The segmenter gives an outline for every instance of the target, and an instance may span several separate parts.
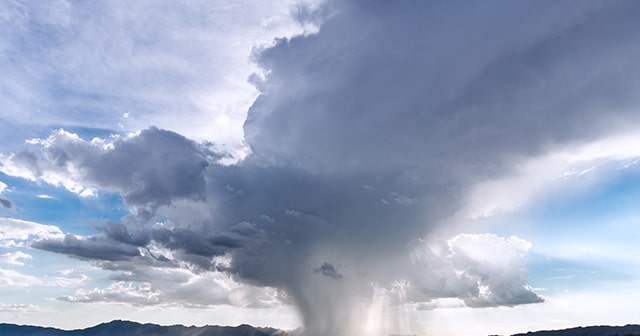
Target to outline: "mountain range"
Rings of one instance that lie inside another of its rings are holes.
[[[235,327],[218,326],[190,327],[180,325],[168,326],[162,326],[154,324],[142,324],[128,321],[116,320],[84,329],[74,330],[64,330],[44,327],[9,324],[0,323],[0,336],[112,336],[116,335],[125,336],[290,336],[296,332],[290,333],[278,329],[268,328],[258,328],[247,325],[242,325]],[[580,327],[561,330],[551,330],[531,332],[516,334],[511,336],[640,336],[640,325],[628,325],[624,326],[602,326]]]
[[[33,326],[27,326],[11,324],[0,324],[0,336],[284,336],[288,333],[277,329],[269,328],[258,328],[247,325],[242,325],[235,327],[218,326],[188,327],[180,325],[166,326],[162,326],[154,324],[142,324],[128,321],[116,320],[111,322],[100,324],[90,328],[69,331],[52,328]]]
[[[552,330],[540,331],[516,334],[511,336],[640,336],[640,325],[627,325],[623,326],[601,326],[579,327],[561,330]]]

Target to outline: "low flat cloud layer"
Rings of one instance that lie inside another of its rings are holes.
[[[640,3],[628,1],[531,2],[459,4],[416,1],[393,2],[356,0],[328,2],[316,9],[300,9],[300,20],[322,18],[319,32],[276,41],[273,45],[255,51],[254,60],[264,71],[251,79],[262,92],[251,107],[244,125],[246,145],[253,151],[243,160],[230,165],[220,163],[225,154],[171,131],[152,127],[125,137],[87,139],[60,129],[46,139],[33,139],[25,151],[0,156],[0,172],[60,186],[85,196],[104,189],[119,192],[133,213],[118,223],[105,223],[94,236],[61,235],[37,238],[31,246],[91,261],[96,266],[115,271],[114,284],[104,289],[82,290],[59,300],[74,302],[127,302],[144,305],[179,301],[196,305],[225,304],[267,307],[292,303],[298,307],[308,336],[358,334],[374,296],[382,294],[390,305],[410,304],[420,310],[438,306],[444,298],[469,307],[513,306],[544,301],[528,284],[525,262],[530,243],[520,238],[459,232],[447,240],[435,236],[465,204],[477,185],[512,173],[528,160],[554,150],[636,128],[639,122],[637,89],[640,79],[631,69],[640,67],[640,36],[636,22]],[[215,283],[206,296],[195,295]],[[260,299],[246,301],[248,292]]]

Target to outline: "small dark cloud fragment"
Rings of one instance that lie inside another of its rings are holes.
[[[344,278],[344,276],[338,272],[334,265],[330,263],[325,262],[318,268],[313,271],[316,273],[320,273],[325,276],[335,279],[340,279]]]
[[[7,209],[15,209],[15,207],[14,203],[10,200],[6,198],[2,197],[0,197],[0,206]]]

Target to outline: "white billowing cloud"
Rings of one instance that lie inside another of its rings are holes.
[[[19,251],[15,252],[8,252],[1,255],[0,256],[0,263],[4,263],[22,266],[24,265],[24,260],[32,260],[33,258],[32,256],[23,252]]]
[[[413,245],[411,255],[412,263],[417,271],[412,278],[406,294],[409,300],[421,302],[417,307],[424,309],[452,303],[453,302],[439,300],[445,298],[459,298],[464,305],[471,307],[500,306],[512,306],[529,303],[542,302],[542,298],[535,294],[527,282],[526,256],[531,244],[517,237],[504,238],[491,234],[461,234],[447,240],[429,238]]]
[[[77,181],[77,177],[80,173],[77,167],[70,165],[67,167],[57,167],[53,164],[47,167],[40,167],[40,161],[35,153],[28,151],[23,151],[16,154],[13,153],[0,155],[0,171],[5,174],[12,176],[19,177],[32,181],[37,181],[41,180],[47,183],[57,186],[61,186],[69,190],[78,194],[82,194],[87,188]],[[49,148],[60,143],[66,143],[75,147],[77,152],[78,143],[82,141],[76,134],[70,133],[61,129],[56,131],[47,139],[33,139],[27,140],[27,144],[40,145],[45,148]],[[60,162],[64,164],[64,157],[62,157]],[[59,158],[52,158],[55,160]]]
[[[125,302],[134,305],[141,305],[141,306],[157,304],[158,300],[158,293],[151,290],[149,284],[145,283],[135,287],[132,283],[125,284],[124,282],[115,282],[103,289],[97,288],[87,290],[79,289],[74,295],[59,297],[58,299],[62,301],[87,303],[94,302],[116,302],[121,303]]]
[[[59,227],[51,225],[46,225],[12,218],[0,217],[0,243],[11,244],[8,242],[25,241],[36,238],[50,238],[59,237],[63,234]]]
[[[62,301],[87,303],[96,302],[104,302],[126,304],[137,306],[182,306],[194,308],[206,308],[223,304],[241,307],[262,308],[268,308],[282,306],[285,298],[281,292],[272,288],[259,288],[240,284],[234,281],[226,274],[218,272],[194,273],[186,269],[154,268],[145,268],[135,271],[131,274],[121,274],[114,277],[116,281],[104,288],[79,289],[72,295],[62,296],[57,299]]]
[[[527,283],[526,255],[531,246],[529,242],[517,237],[503,238],[492,234],[478,235],[462,234],[447,242],[455,260],[454,263],[467,275],[478,278],[479,296],[465,301],[468,306],[476,307],[505,305],[510,306],[544,301],[541,297],[534,293],[532,288]]]

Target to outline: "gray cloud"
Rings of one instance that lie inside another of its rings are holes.
[[[34,141],[41,146],[40,152],[25,151],[5,157],[0,164],[1,171],[64,186],[68,189],[80,193],[92,187],[119,191],[127,204],[138,209],[140,216],[150,216],[158,206],[167,205],[177,199],[200,200],[205,199],[204,188],[204,172],[210,160],[217,159],[218,155],[176,133],[152,127],[132,136],[110,140],[100,140],[88,141],[81,139],[76,135],[59,129],[46,139]]]
[[[154,207],[165,204],[169,204],[174,199],[184,198],[197,200],[204,198],[204,170],[208,164],[206,158],[195,143],[175,133],[152,128],[144,131],[138,136],[122,141],[115,141],[113,150],[107,151],[95,161],[83,161],[80,166],[86,169],[87,173],[86,179],[104,187],[111,187],[121,191],[126,201],[133,205],[150,205]]]
[[[125,260],[141,255],[137,247],[112,241],[99,236],[94,236],[86,238],[82,237],[77,237],[71,234],[66,234],[63,239],[59,239],[53,238],[34,241],[31,246],[40,249],[53,252],[65,254],[86,259],[109,260],[113,261],[118,260]]]
[[[638,48],[613,44],[608,36],[615,36],[627,46],[635,45],[636,34],[627,28],[634,20],[632,2],[601,7],[601,2],[585,3],[578,7],[567,2],[554,2],[548,7],[525,3],[502,6],[487,4],[462,8],[457,6],[415,2],[396,5],[373,2],[351,1],[341,12],[326,22],[318,35],[284,40],[259,55],[257,60],[270,71],[263,94],[251,109],[245,127],[247,138],[255,155],[267,162],[287,162],[313,170],[413,168],[448,177],[495,173],[505,168],[502,159],[514,155],[531,155],[554,144],[612,131],[617,116],[629,121],[637,118],[622,107],[633,105],[637,98],[630,87],[639,80],[634,76],[617,77],[629,67]],[[515,21],[526,22],[527,29],[511,30]],[[594,44],[605,45],[595,53],[589,51]]]
[[[426,302],[440,298],[460,298],[468,307],[510,306],[542,302],[543,298],[539,296],[527,285],[526,254],[531,244],[517,237],[503,238],[489,234],[480,235],[462,234],[447,241],[433,237],[413,243],[411,250],[411,262],[413,273],[409,278],[411,282],[405,294],[409,301]]]
[[[103,233],[86,237],[69,234],[50,238],[33,240],[30,246],[39,249],[63,254],[84,259],[96,261],[96,266],[115,271],[123,271],[131,272],[137,265],[141,267],[149,266],[174,268],[179,267],[183,263],[187,263],[191,269],[202,271],[228,270],[228,266],[222,266],[212,262],[212,258],[224,255],[233,250],[257,244],[267,238],[265,232],[256,228],[253,224],[243,222],[231,227],[226,231],[208,235],[185,228],[175,228],[169,229],[161,227],[145,228],[136,225],[137,229],[120,223],[108,222],[103,226],[96,228]]]

